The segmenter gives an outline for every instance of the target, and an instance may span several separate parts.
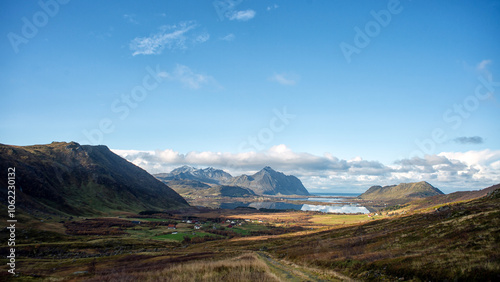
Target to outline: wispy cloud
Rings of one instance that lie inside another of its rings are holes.
[[[197,27],[196,23],[192,21],[187,22],[182,22],[176,25],[166,26],[161,26],[158,32],[147,37],[138,37],[132,40],[129,45],[130,48],[133,52],[132,56],[141,55],[147,55],[160,54],[166,48],[171,50],[180,49],[187,49],[187,40],[191,39],[192,44],[202,43],[209,39],[209,34],[205,33],[201,35],[195,36],[191,35],[188,37],[189,32]]]
[[[478,136],[475,136],[471,137],[459,137],[454,139],[453,141],[460,144],[480,144],[484,143],[484,141],[482,137]]]
[[[250,10],[239,11],[235,11],[228,15],[229,20],[246,21],[247,21],[255,17],[256,13],[254,10],[248,9]]]
[[[213,77],[205,74],[196,73],[188,67],[184,65],[177,64],[175,68],[172,72],[162,72],[161,77],[174,81],[178,81],[179,82],[186,87],[192,89],[198,89],[205,85],[215,85],[216,87],[217,83]]]
[[[439,188],[470,190],[482,188],[495,184],[500,183],[500,150],[469,151],[464,153],[444,152],[437,155],[429,155],[424,158],[418,158],[399,160],[389,166],[375,160],[365,160],[359,157],[349,160],[342,160],[328,153],[320,156],[302,152],[295,152],[284,145],[277,145],[265,151],[236,153],[220,152],[190,152],[183,154],[170,149],[153,151],[136,151],[114,150],[114,152],[152,173],[168,172],[181,165],[189,165],[201,167],[210,166],[221,168],[235,175],[244,173],[249,174],[253,173],[268,165],[279,171],[298,176],[307,188],[316,189],[349,188],[363,191],[373,185],[387,185],[405,182],[427,181]]]
[[[283,73],[279,74],[275,74],[269,78],[272,82],[273,81],[280,83],[280,84],[289,86],[294,85],[298,82],[299,78],[297,75],[293,74],[290,74]]]
[[[229,33],[231,34],[228,34],[225,36],[219,39],[226,41],[233,41],[235,39],[235,35],[233,33]]]
[[[196,36],[194,40],[195,43],[203,43],[209,40],[210,39],[210,35],[207,33],[203,33],[203,34]]]

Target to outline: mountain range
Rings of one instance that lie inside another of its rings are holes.
[[[222,184],[228,182],[232,177],[230,174],[222,170],[210,167],[203,169],[197,169],[186,165],[181,167],[180,167],[173,170],[169,173],[165,173],[155,174],[154,176],[162,180],[192,180],[205,183],[216,184]]]
[[[298,178],[292,175],[286,175],[281,172],[278,172],[267,166],[253,175],[244,175],[233,177],[228,173],[222,170],[213,168],[198,169],[188,166],[184,166],[167,173],[155,174],[154,176],[176,189],[181,185],[184,188],[192,188],[196,190],[204,189],[203,183],[208,186],[213,185],[219,185],[243,188],[249,190],[253,193],[259,195],[309,195],[309,193]]]
[[[0,171],[7,171],[8,167],[15,168],[16,178],[16,207],[26,211],[73,215],[88,215],[103,214],[115,211],[132,211],[177,209],[190,206],[180,195],[163,183],[145,171],[110,151],[107,146],[97,146],[83,145],[73,142],[54,142],[47,145],[22,146],[0,145]],[[0,195],[7,194],[7,181],[3,181],[0,185]]]
[[[0,145],[0,171],[6,171],[10,168],[16,168],[16,206],[27,211],[72,215],[90,215],[103,214],[118,211],[171,210],[190,206],[181,195],[240,197],[263,195],[309,195],[308,191],[297,177],[276,171],[268,166],[252,175],[242,175],[234,177],[223,170],[212,168],[197,169],[189,166],[180,167],[168,173],[152,175],[110,151],[106,146],[81,145],[74,142],[54,142],[47,145],[22,146]],[[372,186],[358,198],[362,200],[378,202],[383,201],[396,204],[409,202],[409,201],[443,194],[440,190],[425,182],[418,182],[387,186]],[[0,186],[0,195],[7,197],[7,181],[1,181]],[[455,197],[467,197],[459,193]]]

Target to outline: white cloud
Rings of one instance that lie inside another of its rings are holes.
[[[296,84],[299,78],[297,75],[293,74],[287,74],[283,73],[281,74],[274,74],[272,77],[268,78],[272,81],[274,81],[280,83],[280,84],[289,86],[294,85]]]
[[[235,11],[228,15],[229,20],[246,21],[247,21],[255,17],[256,13],[254,10],[248,9],[250,10],[239,11]]]
[[[206,167],[210,166],[223,169],[234,175],[254,173],[266,166],[270,166],[279,171],[299,177],[308,189],[346,189],[345,192],[362,192],[374,185],[390,185],[406,182],[427,181],[433,185],[445,191],[470,190],[485,188],[491,185],[500,183],[500,150],[469,151],[464,153],[450,152],[444,152],[437,155],[398,161],[392,165],[385,165],[380,162],[364,160],[359,157],[349,160],[339,159],[328,153],[319,156],[303,152],[295,152],[283,144],[272,147],[265,151],[236,153],[220,152],[198,152],[194,151],[183,154],[170,149],[153,151],[113,150],[117,154],[152,173],[168,172],[181,165],[191,165],[197,167]]]
[[[133,52],[132,56],[141,55],[145,55],[160,54],[166,48],[171,50],[180,49],[187,49],[186,41],[189,39],[187,34],[198,26],[195,22],[189,21],[191,22],[182,22],[176,25],[160,27],[158,32],[147,37],[139,37],[135,38],[130,42],[129,47]],[[208,40],[209,35],[205,33],[199,36],[190,36],[192,43],[195,44],[204,42]]]
[[[423,159],[419,158],[414,158],[410,160],[402,160],[397,162],[393,176],[397,178],[417,179],[426,180],[437,183],[449,189],[463,189],[467,190],[483,188],[487,186],[500,183],[500,168],[496,166],[500,159],[500,150],[495,151],[486,149],[488,150],[461,152],[443,152],[437,155],[427,156]]]
[[[219,39],[226,41],[233,41],[235,39],[235,35],[232,33],[231,33]]]
[[[196,73],[188,67],[184,65],[177,64],[175,68],[172,72],[168,73],[169,72],[164,72],[160,73],[160,77],[168,79],[174,81],[178,81],[186,87],[193,89],[198,89],[205,85],[218,85],[214,78],[208,75]]]
[[[484,149],[486,150],[477,151],[473,150],[465,152],[444,152],[439,154],[439,156],[444,156],[450,159],[454,159],[462,162],[470,166],[482,166],[487,167],[492,163],[500,160],[500,150],[496,150]]]
[[[203,43],[209,40],[210,36],[208,33],[204,33],[200,35],[195,38],[194,41],[196,43]]]

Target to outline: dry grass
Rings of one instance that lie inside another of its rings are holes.
[[[177,282],[200,281],[225,281],[229,282],[252,281],[270,282],[273,281],[282,281],[274,274],[273,274],[265,262],[257,258],[255,254],[248,253],[236,257],[218,260],[198,260],[179,264],[169,265],[162,269],[154,271],[147,271],[128,273],[114,273],[103,276],[96,277],[97,281],[173,281]]]
[[[265,223],[269,223],[277,225],[289,225],[291,226],[298,225],[302,226],[307,223],[311,216],[310,214],[301,212],[288,211],[290,212],[265,213],[241,214],[232,216],[228,216],[228,218],[236,219],[240,218],[253,220],[251,221],[261,220]]]
[[[500,263],[498,252],[500,241],[500,200],[483,200],[456,204],[446,211],[383,219],[322,232],[312,233],[306,237],[281,238],[280,241],[272,243],[268,241],[269,249],[275,256],[282,257],[300,264],[317,266],[321,268],[340,270],[352,277],[365,280],[386,278],[390,280],[400,278],[420,280],[437,280],[456,279],[466,281],[486,281],[500,278]]]
[[[329,226],[344,225],[355,224],[369,221],[371,220],[368,216],[363,214],[357,215],[351,215],[329,214],[322,214],[320,215],[313,215],[310,221],[316,224],[324,225]]]

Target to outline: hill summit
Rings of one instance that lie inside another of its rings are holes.
[[[241,175],[230,180],[229,185],[237,186],[251,189],[253,191],[257,194],[264,195],[309,195],[309,193],[298,178],[292,175],[286,175],[282,172],[278,172],[268,166],[267,166],[258,172],[250,176],[246,175]]]
[[[378,200],[382,201],[391,200],[410,200],[429,197],[432,196],[445,194],[427,182],[423,181],[422,182],[410,183],[402,183],[398,185],[384,186],[374,186],[370,187],[367,191],[357,197],[364,200]]]
[[[145,171],[110,151],[107,146],[99,146],[81,145],[75,142],[54,142],[47,145],[22,146],[0,145],[0,171],[7,171],[8,167],[15,167],[18,205],[27,211],[40,211],[48,213],[64,213],[70,215],[86,215],[103,214],[113,211],[165,210],[189,206],[187,202],[178,194],[166,185]],[[8,187],[3,187],[0,193],[5,193]]]

